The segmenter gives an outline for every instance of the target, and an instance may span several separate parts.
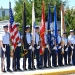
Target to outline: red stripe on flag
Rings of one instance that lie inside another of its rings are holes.
[[[42,47],[45,47],[45,42],[44,38],[45,28],[45,17],[44,4],[44,0],[42,3],[42,15],[40,28],[40,34]],[[44,52],[40,51],[40,55],[41,54]],[[40,50],[42,50],[41,48]]]
[[[12,46],[14,47],[14,50],[17,46],[17,43],[19,40],[20,39],[18,35],[18,31],[16,25],[17,24],[13,24],[12,28],[10,28],[10,35],[11,33],[10,38],[12,42]]]

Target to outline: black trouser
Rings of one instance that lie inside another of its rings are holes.
[[[44,67],[48,66],[47,65],[47,61],[48,53],[48,48],[45,48],[44,55]]]
[[[17,46],[14,53],[13,64],[13,69],[19,69],[20,67],[20,56],[21,50],[21,46],[19,47]]]
[[[73,65],[75,65],[75,46],[74,44],[73,54],[72,59]]]
[[[64,46],[64,61],[66,66],[67,64],[67,59],[68,51],[66,51],[67,46]]]
[[[25,71],[26,67],[26,62],[28,54],[25,54],[23,58],[23,68]]]
[[[71,61],[72,49],[70,45],[68,48],[68,63],[69,65]]]
[[[6,52],[5,53],[7,65],[7,70],[10,69],[10,46],[6,44],[3,44],[3,47],[6,48]],[[2,58],[4,54],[4,53],[3,49],[2,52]]]
[[[61,49],[58,49],[58,65],[61,66],[62,64],[62,60]]]
[[[40,65],[40,59],[39,61],[40,57],[40,49],[36,49],[35,47],[35,53],[36,57],[37,67],[41,66]]]
[[[52,50],[52,63],[55,68],[57,65],[57,55],[55,50]]]

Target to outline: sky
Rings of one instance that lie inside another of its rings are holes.
[[[0,9],[2,5],[3,8],[9,8],[9,1],[11,1],[11,6],[13,9],[15,5],[15,1],[17,0],[0,0]],[[75,6],[75,0],[65,0],[67,1],[68,1],[69,8],[71,8]],[[64,1],[64,0],[63,0],[63,1]]]

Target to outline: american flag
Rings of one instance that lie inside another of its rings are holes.
[[[9,2],[9,12],[10,22],[9,20],[10,24],[9,27],[10,33],[10,37],[13,49],[15,49],[17,47],[17,43],[19,40],[18,31],[15,23],[14,22],[14,18],[13,13],[11,7],[11,2]]]

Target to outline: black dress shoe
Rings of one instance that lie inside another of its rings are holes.
[[[34,70],[32,68],[28,68],[30,70]]]
[[[35,66],[34,69],[36,69]]]
[[[16,70],[21,71],[22,71],[20,68]]]
[[[44,68],[48,68],[46,65]]]
[[[28,70],[26,68],[23,70]]]
[[[37,69],[35,67],[34,65],[34,69]]]
[[[13,72],[9,69],[7,69],[8,72]]]
[[[12,70],[15,71],[17,71],[17,69]]]
[[[1,72],[7,72],[5,70]]]

